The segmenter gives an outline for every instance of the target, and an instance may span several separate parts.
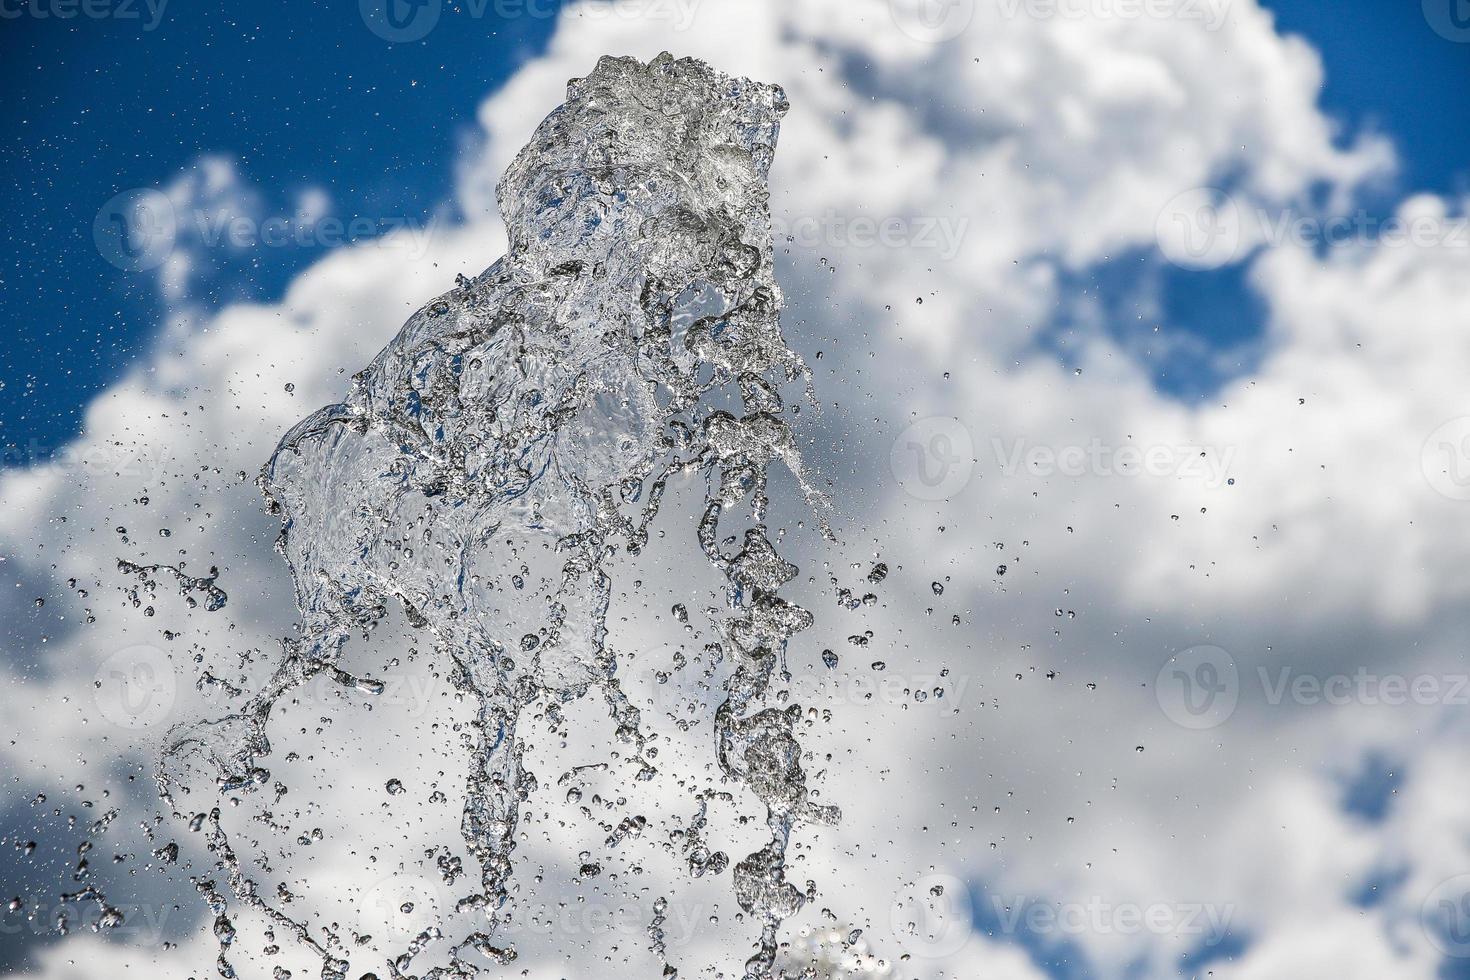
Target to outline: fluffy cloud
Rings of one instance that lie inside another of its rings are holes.
[[[17,733],[4,748],[22,794],[123,809],[116,835],[151,811],[135,776],[168,720],[216,713],[226,690],[194,682],[204,672],[249,687],[292,624],[289,586],[250,480],[285,428],[340,392],[413,309],[503,252],[493,181],[573,77],[608,52],[649,58],[665,49],[787,87],[792,102],[772,178],[791,338],[815,366],[824,412],[802,434],[837,498],[841,547],[826,547],[788,521],[821,635],[792,652],[819,715],[805,735],[824,798],[845,808],[842,827],[801,833],[796,871],[821,889],[805,924],[855,923],[904,976],[1164,975],[1186,957],[1225,978],[1435,976],[1443,949],[1423,926],[1423,904],[1470,864],[1454,773],[1463,770],[1463,706],[1448,694],[1393,703],[1385,678],[1447,680],[1462,670],[1460,602],[1467,588],[1455,466],[1469,353],[1454,332],[1470,310],[1470,243],[1446,234],[1403,243],[1366,235],[1324,250],[1248,227],[1238,256],[1268,312],[1259,365],[1208,400],[1187,406],[1157,390],[1145,365],[1098,320],[1081,320],[1067,366],[1038,341],[1082,275],[1125,253],[1158,258],[1159,221],[1180,194],[1219,185],[1245,214],[1324,223],[1393,171],[1386,141],[1339,132],[1316,105],[1323,69],[1307,42],[1278,35],[1267,11],[1240,1],[1203,20],[1185,3],[1136,18],[1049,15],[1038,3],[984,5],[944,44],[917,39],[907,4],[703,2],[688,20],[563,14],[549,47],[481,105],[482,146],[456,166],[462,226],[439,226],[413,250],[391,236],[336,250],[300,274],[280,300],[207,310],[190,299],[197,251],[184,248],[159,273],[176,316],[152,359],[93,404],[81,439],[58,465],[3,475],[0,527],[18,630],[3,701]],[[352,653],[375,670],[399,656],[400,695],[378,704],[315,688],[276,725],[277,754],[300,753],[285,840],[262,818],[248,824],[315,929],[370,916],[382,884],[438,840],[455,842],[459,703],[405,633],[387,633]],[[646,908],[677,872],[656,846],[638,854],[647,871],[589,886],[575,882],[576,851],[602,843],[551,779],[574,764],[605,761],[606,721],[583,704],[572,747],[545,730],[533,738],[543,779],[518,855],[553,928],[521,943],[531,976],[598,976],[610,936],[637,970],[654,969],[641,926],[555,919],[557,904]],[[664,614],[674,594],[694,609],[715,604],[715,583],[689,571],[686,542],[672,529],[635,570],[644,588],[617,605],[633,696],[665,704],[651,676],[661,643],[700,647]],[[213,945],[189,932],[168,952],[77,938],[39,955],[45,976],[198,975]],[[1200,643],[1225,649],[1239,704],[1217,727],[1180,726],[1166,707],[1170,654]],[[691,930],[673,952],[688,973],[741,960],[748,934],[723,881],[679,890]],[[187,610],[167,575],[133,607],[117,558],[220,567],[226,611]],[[248,206],[236,173],[214,158],[169,188],[175,206]],[[661,836],[688,816],[688,795],[664,778],[595,816],[613,823],[640,805]],[[667,773],[708,773],[708,721],[685,730],[654,710]],[[108,719],[109,671],[153,671],[162,717]],[[1401,770],[1383,814],[1354,813],[1347,789],[1372,758]],[[1448,229],[1465,204],[1421,195],[1402,202],[1403,219]],[[111,877],[119,891],[160,877],[138,849]],[[711,823],[734,854],[752,837],[727,806]],[[855,613],[833,604],[833,582],[879,598]],[[916,881],[951,881],[943,909],[910,896]],[[917,465],[958,468],[949,483],[914,483]],[[191,902],[188,886],[147,885],[158,903]],[[674,495],[665,526],[680,529],[695,490]],[[1198,926],[1201,909],[1228,923],[1230,943]],[[960,929],[956,942],[925,942],[922,923]],[[288,839],[303,827],[324,829],[307,856]],[[893,568],[882,587],[862,578],[879,557]],[[1159,924],[1139,928],[1127,916],[1158,906]],[[387,777],[411,787],[401,799],[380,792]],[[37,807],[32,833],[61,832]],[[842,655],[837,671],[820,666],[821,645]]]

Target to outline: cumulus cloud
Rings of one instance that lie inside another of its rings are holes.
[[[1025,978],[1055,975],[1054,959],[1098,977],[1165,974],[1187,959],[1225,978],[1435,976],[1447,949],[1423,910],[1470,862],[1455,773],[1463,770],[1463,704],[1449,691],[1462,667],[1463,537],[1466,349],[1455,332],[1470,311],[1470,244],[1452,234],[1465,203],[1419,194],[1401,202],[1403,221],[1446,232],[1397,242],[1376,232],[1322,246],[1268,234],[1280,217],[1324,225],[1393,174],[1393,148],[1382,135],[1343,132],[1318,106],[1323,66],[1306,40],[1279,35],[1268,11],[1240,1],[1203,20],[1184,2],[1135,19],[1049,15],[1041,4],[981,5],[941,44],[916,35],[908,5],[870,2],[703,3],[686,19],[562,15],[548,46],[480,106],[483,142],[456,166],[459,226],[436,226],[417,251],[394,248],[394,233],[333,250],[299,275],[280,299],[208,308],[191,301],[200,255],[182,247],[155,274],[177,317],[150,360],[93,402],[80,439],[53,464],[0,476],[0,540],[13,581],[4,750],[18,797],[51,796],[25,816],[32,833],[60,833],[65,814],[120,808],[119,828],[148,818],[145,765],[169,721],[217,713],[229,691],[202,673],[248,689],[292,625],[289,585],[251,481],[283,431],[343,388],[416,307],[503,252],[493,181],[573,77],[608,52],[650,58],[665,49],[787,87],[792,101],[771,181],[790,337],[815,367],[823,411],[801,435],[837,498],[840,547],[822,545],[785,512],[821,633],[793,650],[793,672],[818,678],[806,740],[824,797],[846,811],[840,828],[801,832],[797,873],[818,882],[804,925],[853,924],[907,976]],[[239,808],[315,928],[370,915],[380,883],[457,830],[456,699],[402,630],[351,653],[402,678],[399,696],[374,707],[332,689],[309,690],[279,723],[277,754],[300,753],[296,787],[321,786],[325,800],[288,799],[291,825],[324,830],[307,859],[276,841],[259,799]],[[1067,365],[1037,339],[1070,301],[1073,278],[1127,253],[1160,263],[1160,220],[1178,197],[1213,186],[1256,221],[1233,254],[1268,312],[1258,365],[1197,405],[1170,398],[1100,316],[1079,321]],[[598,976],[609,937],[641,968],[654,969],[642,932],[610,918],[677,880],[673,863],[649,847],[646,874],[586,889],[574,881],[578,834],[595,850],[602,835],[549,793],[531,808],[520,875],[542,874],[541,901],[593,902],[609,920],[558,924],[521,944],[531,976]],[[205,969],[213,945],[185,929],[176,949],[75,939],[37,953],[37,973],[62,979],[136,969],[181,978]],[[680,911],[701,923],[674,952],[688,970],[742,960],[748,934],[723,881],[693,889]],[[1171,714],[1171,656],[1201,644],[1237,699],[1227,718],[1193,729]],[[634,698],[666,708],[651,672],[662,644],[701,646],[639,595],[618,623]],[[636,569],[646,595],[690,594],[689,609],[715,604],[716,583],[691,572],[676,531],[698,488],[673,495],[666,537]],[[210,158],[166,187],[177,208],[259,215],[260,203],[225,158]],[[226,610],[189,609],[166,573],[134,602],[117,559],[219,569]],[[131,862],[97,871],[122,891],[145,879],[156,903],[194,901],[183,875],[159,876],[140,834]],[[708,773],[708,723],[685,728],[651,710],[669,771]],[[597,760],[606,721],[584,705],[578,747],[541,732],[542,773]],[[1380,815],[1354,813],[1345,786],[1374,757],[1401,770]],[[626,793],[649,814],[686,819],[684,791],[666,780]],[[749,841],[733,807],[711,817],[734,854]],[[845,612],[833,600],[833,585],[874,592],[876,605]],[[1391,697],[1393,679],[1441,682],[1435,695]],[[164,828],[199,874],[209,863],[184,831]],[[120,683],[157,699],[119,714]],[[935,876],[950,883],[947,906],[914,884]],[[882,587],[863,580],[876,559],[893,569]],[[398,803],[379,789],[392,776],[412,787]],[[321,218],[330,202],[307,194],[299,208]],[[924,923],[950,928],[946,943],[925,940]]]

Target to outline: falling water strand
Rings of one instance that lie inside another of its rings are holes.
[[[372,695],[384,685],[342,670],[338,660],[349,635],[372,629],[396,602],[412,627],[424,630],[476,709],[474,746],[460,828],[480,871],[477,890],[457,905],[483,911],[485,925],[449,948],[449,965],[427,971],[427,979],[474,976],[468,949],[504,964],[516,954],[494,937],[505,921],[519,808],[535,787],[517,730],[524,710],[539,698],[561,705],[598,688],[628,752],[633,780],[653,777],[637,710],[621,690],[606,624],[617,541],[632,555],[644,548],[671,477],[704,474],[709,489],[696,544],[726,579],[730,612],[719,619],[722,652],[733,669],[715,719],[715,754],[724,775],[747,786],[766,807],[770,841],[734,866],[735,897],[762,930],[745,976],[772,977],[780,927],[808,897],[785,879],[785,852],[797,823],[833,823],[838,811],[810,802],[794,730],[800,707],[764,707],[769,680],[791,637],[814,618],[777,594],[798,572],[776,553],[767,532],[769,465],[782,463],[820,516],[827,502],[806,480],[779,388],[797,381],[813,399],[808,370],[781,336],[766,183],[786,99],[780,87],[724,76],[698,61],[662,55],[647,65],[630,58],[603,58],[588,77],[569,82],[566,103],[545,119],[505,173],[497,191],[510,249],[493,267],[423,306],[354,382],[346,398],[307,417],[286,435],[259,480],[270,507],[284,522],[278,545],[293,574],[302,623],[270,677],[237,714],[173,730],[159,770],[160,793],[173,812],[196,816],[237,900],[283,926],[322,958],[324,978],[344,977],[348,963],[259,895],[212,807],[188,802],[257,789],[269,782],[267,722],[276,699],[319,675]],[[690,871],[719,873],[726,858],[704,845],[704,804],[690,834]],[[396,977],[438,932],[431,929],[388,964]],[[217,920],[228,924],[223,900],[210,884]],[[220,931],[222,973],[233,927]],[[731,538],[744,541],[735,555],[721,549]],[[629,824],[608,845],[640,829]]]

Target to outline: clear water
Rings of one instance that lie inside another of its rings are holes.
[[[661,763],[649,750],[638,709],[624,693],[606,619],[622,554],[636,556],[647,544],[671,478],[703,476],[707,487],[702,516],[684,548],[723,576],[727,600],[710,653],[725,677],[708,750],[727,779],[745,785],[764,806],[768,840],[745,858],[729,859],[705,825],[705,801],[681,838],[689,878],[728,875],[735,898],[757,931],[746,977],[776,974],[782,925],[809,897],[787,878],[787,848],[798,823],[835,823],[838,813],[810,798],[795,732],[800,708],[768,705],[767,690],[791,636],[813,624],[813,615],[780,595],[799,570],[780,556],[766,527],[772,463],[787,470],[819,516],[826,503],[806,480],[789,422],[792,382],[811,399],[806,367],[781,337],[782,295],[773,270],[767,178],[787,100],[779,87],[722,75],[699,61],[664,56],[648,63],[604,57],[589,76],[569,82],[566,103],[546,118],[503,176],[497,192],[510,240],[508,253],[483,273],[425,304],[353,382],[343,400],[307,416],[284,437],[259,479],[271,509],[283,519],[278,549],[290,565],[302,622],[268,681],[234,714],[173,730],[158,774],[163,797],[181,820],[193,820],[228,873],[228,886],[203,883],[227,977],[240,912],[262,916],[321,957],[323,978],[347,977],[352,949],[297,920],[257,882],[242,836],[210,801],[229,795],[288,792],[273,773],[272,708],[291,691],[324,678],[372,697],[385,685],[342,668],[344,646],[399,607],[474,711],[460,828],[467,859],[440,862],[455,911],[470,927],[432,926],[400,942],[388,961],[392,975],[409,975],[425,950],[441,957],[424,977],[465,977],[514,959],[517,828],[536,777],[527,767],[521,732],[529,711],[551,712],[595,692],[608,705],[622,749],[612,754],[619,779],[649,780]],[[662,957],[668,900],[660,897],[647,932]],[[620,822],[608,845],[641,831],[640,817]]]

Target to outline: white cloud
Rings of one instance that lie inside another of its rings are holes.
[[[783,254],[790,337],[814,359],[826,412],[806,432],[838,495],[844,546],[834,554],[794,534],[823,626],[792,655],[811,672],[822,644],[842,654],[842,678],[885,659],[889,679],[950,671],[950,700],[840,701],[806,736],[825,797],[847,811],[841,828],[801,832],[800,864],[838,920],[861,922],[879,953],[904,948],[889,911],[904,884],[933,868],[1042,903],[1207,904],[1231,909],[1247,951],[1209,968],[1229,978],[1434,976],[1438,958],[1418,922],[1420,904],[1440,881],[1466,870],[1469,815],[1457,802],[1459,707],[1271,705],[1253,688],[1225,726],[1196,733],[1174,726],[1155,703],[1154,676],[1174,649],[1210,641],[1229,649],[1249,686],[1261,664],[1317,673],[1455,671],[1460,662],[1465,503],[1439,494],[1425,473],[1424,441],[1445,421],[1470,413],[1462,393],[1470,357],[1457,332],[1470,311],[1470,247],[1351,243],[1321,256],[1289,244],[1268,245],[1250,267],[1269,315],[1259,366],[1208,401],[1188,407],[1157,392],[1137,356],[1090,322],[1075,337],[1080,377],[1035,345],[1072,272],[1155,243],[1156,218],[1175,194],[1230,178],[1237,202],[1269,212],[1313,215],[1308,190],[1329,186],[1328,214],[1351,209],[1355,189],[1393,171],[1386,142],[1339,132],[1318,107],[1322,65],[1306,41],[1282,37],[1255,3],[1233,2],[1218,30],[1173,16],[1131,22],[1014,16],[987,4],[949,45],[926,45],[903,33],[883,3],[701,3],[687,32],[664,23],[564,15],[547,49],[481,105],[482,149],[458,164],[456,202],[469,223],[436,229],[412,255],[376,242],[335,250],[299,275],[279,302],[240,303],[211,314],[189,305],[189,253],[160,269],[160,287],[181,313],[152,359],[93,403],[77,450],[87,464],[4,474],[0,540],[15,580],[80,580],[92,595],[47,594],[52,635],[41,652],[17,650],[4,701],[17,726],[48,733],[4,746],[11,769],[36,786],[70,783],[82,757],[94,783],[117,755],[142,757],[148,739],[95,721],[94,674],[114,652],[144,641],[164,650],[177,678],[173,718],[211,710],[193,684],[200,668],[248,686],[291,621],[289,586],[250,481],[285,428],[335,398],[413,309],[504,251],[493,209],[493,181],[566,85],[605,52],[650,57],[664,48],[786,86],[792,100],[772,181],[777,216],[966,219],[956,254],[831,242]],[[273,857],[324,923],[347,890],[311,892],[310,881],[347,881],[368,849],[411,851],[457,811],[456,804],[377,814],[352,802],[388,770],[434,780],[454,746],[380,745],[382,714],[335,703],[301,708],[278,734],[325,768],[349,805],[333,817],[292,790],[306,824],[342,827],[301,861]],[[1203,449],[1228,463],[1233,485],[1176,471],[1135,476],[1003,474],[995,442],[1005,446]],[[976,448],[972,479],[955,499],[931,503],[906,497],[887,468],[891,442],[914,417],[958,417]],[[115,591],[117,557],[221,566],[228,611],[187,615],[165,586],[149,619]],[[47,952],[45,976],[97,976],[129,962],[165,976],[197,974],[212,953],[197,939],[166,953],[100,947],[86,937]],[[1195,937],[1089,930],[1065,934],[1101,977],[1169,971]],[[1386,821],[1371,824],[1344,811],[1339,775],[1374,750],[1403,760],[1407,775]],[[912,976],[1044,977],[1008,937],[974,937],[955,955],[901,964]],[[523,874],[546,868],[543,897],[572,896],[577,833],[543,818],[530,822]],[[254,206],[228,161],[210,158],[169,187],[172,201],[240,211]],[[720,904],[719,925],[683,949],[689,964],[739,962],[747,932],[721,879],[700,901]],[[599,975],[600,939],[527,946],[532,975]],[[645,592],[689,587],[678,501],[669,505],[667,546],[644,563]],[[894,567],[875,611],[834,612],[826,574],[857,587],[875,553]],[[667,754],[703,773],[708,725],[685,734],[661,723]],[[1351,896],[1387,865],[1405,875],[1381,901],[1360,909]],[[660,781],[647,811],[685,820],[690,801]],[[1464,205],[1419,194],[1403,212],[1442,220]],[[643,899],[675,874],[668,862],[624,887]],[[634,649],[668,623],[624,625]],[[597,721],[589,708],[580,749],[596,759]],[[876,635],[867,650],[840,642],[866,628]]]

